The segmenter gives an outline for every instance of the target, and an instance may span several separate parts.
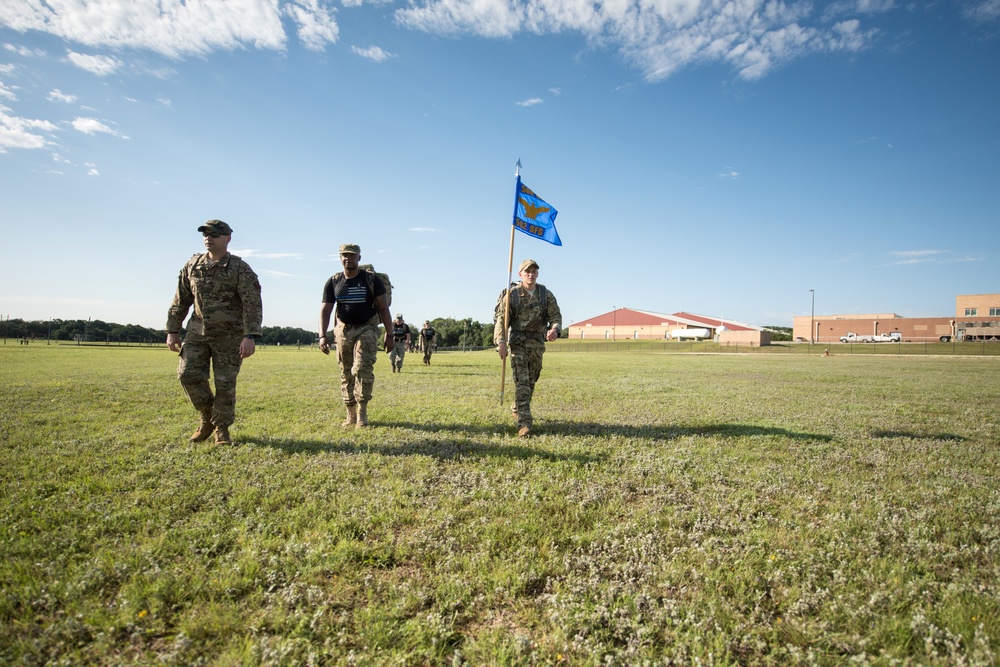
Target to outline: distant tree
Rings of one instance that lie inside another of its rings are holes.
[[[300,328],[292,327],[263,327],[262,334],[262,343],[268,345],[311,345],[317,342],[318,338],[316,334],[311,331]]]
[[[763,329],[771,333],[771,341],[791,341],[793,329],[791,327],[777,326],[764,326]]]

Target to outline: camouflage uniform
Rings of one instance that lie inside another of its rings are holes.
[[[168,312],[167,331],[177,332],[193,305],[193,313],[187,325],[187,331],[180,355],[178,378],[195,408],[201,412],[212,410],[212,424],[227,427],[235,420],[236,382],[242,361],[239,350],[243,335],[260,336],[262,320],[261,287],[257,276],[248,264],[235,255],[228,254],[217,263],[210,263],[208,253],[194,255],[180,271],[176,293]],[[210,363],[215,375],[215,396],[209,384]]]
[[[535,295],[530,295],[520,283],[510,288],[517,291],[517,299],[512,296],[509,320],[509,338],[503,327],[506,290],[502,293],[495,310],[494,344],[498,344],[503,340],[507,341],[515,387],[515,399],[512,409],[516,416],[519,427],[532,426],[532,416],[530,406],[534,388],[542,369],[546,332],[553,327],[562,329],[561,313],[554,295],[541,284],[536,284]],[[546,290],[544,312],[540,290]]]
[[[423,363],[430,366],[430,360],[436,344],[436,333],[433,327],[428,324],[419,331],[419,343],[423,353]]]
[[[372,399],[375,376],[373,367],[377,360],[378,338],[378,327],[370,324],[360,325],[349,325],[339,321],[335,322],[334,335],[337,348],[337,357],[341,370],[341,381],[342,397],[345,405],[365,404]]]
[[[390,362],[393,372],[401,371],[402,366],[409,342],[406,338],[411,335],[411,331],[408,325],[397,315],[397,319],[392,322],[393,328],[392,332],[394,345],[392,350],[389,355]]]

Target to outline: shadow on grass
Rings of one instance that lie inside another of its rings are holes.
[[[936,440],[958,442],[962,442],[968,439],[963,436],[948,433],[930,434],[921,434],[902,431],[873,431],[870,437],[887,439],[896,438],[904,438],[918,440]]]
[[[325,453],[336,452],[348,454],[368,453],[386,456],[426,456],[443,460],[462,458],[475,458],[498,457],[517,459],[540,459],[548,461],[571,461],[580,464],[595,463],[607,458],[602,456],[573,453],[557,453],[534,446],[532,441],[518,441],[518,445],[485,444],[468,439],[451,438],[432,440],[400,440],[396,438],[393,444],[342,441],[336,442],[325,442],[316,440],[274,439],[269,438],[260,440],[249,439],[245,444],[253,446],[268,446],[289,453]]]
[[[643,438],[667,440],[688,436],[757,437],[762,436],[821,442],[829,442],[833,440],[831,435],[790,431],[786,429],[748,424],[723,423],[700,426],[643,426],[616,424],[611,425],[591,422],[555,421],[545,420],[541,425],[540,432],[571,436],[578,435],[613,436],[631,438]]]

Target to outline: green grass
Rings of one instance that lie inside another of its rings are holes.
[[[549,354],[534,399],[539,437],[520,441],[499,394],[499,363],[494,352],[438,353],[429,368],[410,354],[402,374],[393,375],[380,354],[370,430],[344,431],[336,362],[314,350],[263,348],[243,366],[232,448],[187,442],[197,419],[175,379],[176,356],[161,348],[0,346],[0,664],[155,665],[507,665],[770,664],[993,665],[1000,650],[1000,383],[997,357],[768,354]]]

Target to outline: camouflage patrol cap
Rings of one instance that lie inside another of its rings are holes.
[[[519,272],[527,269],[533,266],[537,269],[539,268],[538,264],[532,259],[524,259],[520,264],[519,268]]]
[[[396,318],[398,320],[402,320],[404,319],[402,314],[401,313],[397,313]]]
[[[339,249],[340,254],[350,253],[360,255],[361,251],[360,246],[356,244],[342,244]]]
[[[216,219],[213,219],[206,222],[198,228],[198,232],[207,232],[205,231],[215,232],[224,235],[231,235],[233,231],[231,227],[224,221]]]

